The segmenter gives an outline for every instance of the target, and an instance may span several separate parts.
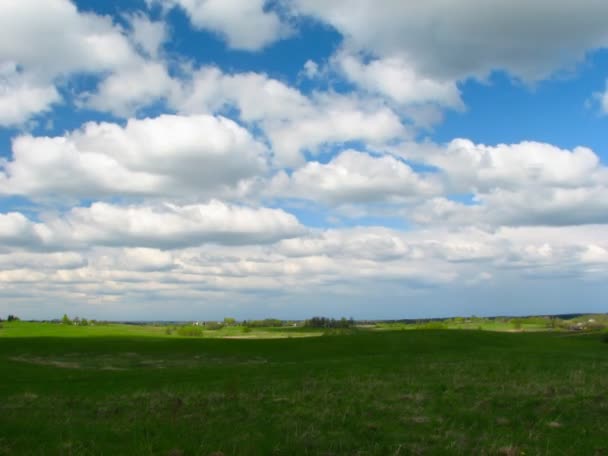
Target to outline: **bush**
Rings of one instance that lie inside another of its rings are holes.
[[[310,319],[305,321],[304,326],[311,328],[327,328],[332,329],[343,328],[341,329],[351,328],[355,326],[355,322],[352,318],[348,319],[344,318],[344,317],[338,320],[332,318],[320,317],[314,317]]]
[[[524,322],[523,319],[514,319],[510,322],[514,329],[518,330],[522,329],[523,323]]]
[[[203,332],[202,328],[198,327],[200,326],[186,325],[188,326],[182,326],[178,328],[177,332],[179,336],[198,337],[202,336]]]
[[[229,317],[225,317],[223,323],[227,326],[232,326],[236,325],[236,321],[235,318]]]
[[[249,327],[253,328],[258,327],[280,327],[284,326],[283,321],[276,319],[272,319],[268,319],[258,320],[251,320],[243,322],[243,325]]]
[[[208,322],[206,323],[205,324],[205,328],[211,330],[217,330],[222,329],[224,325],[222,323],[216,322]]]

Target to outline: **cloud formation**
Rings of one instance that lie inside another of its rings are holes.
[[[584,108],[590,99],[608,114],[608,100],[600,61],[608,44],[608,3],[594,0],[482,1],[402,1],[340,0],[150,0],[126,7],[118,1],[101,7],[77,0],[6,0],[0,3],[0,288],[0,312],[16,306],[35,318],[43,308],[55,317],[71,306],[80,312],[139,318],[155,307],[159,318],[193,315],[208,307],[278,316],[325,314],[364,315],[397,317],[434,308],[442,314],[464,313],[469,302],[480,302],[477,313],[503,312],[516,308],[509,295],[536,309],[575,311],[570,300],[589,288],[589,302],[599,303],[608,289],[608,172],[605,147],[592,136],[607,118]],[[573,87],[584,70],[593,76],[564,96],[561,113],[532,120],[526,135],[505,119],[529,114],[509,98],[517,94],[542,110],[543,98]],[[559,286],[555,308],[543,297]],[[485,96],[506,89],[504,97]]]
[[[525,80],[543,79],[555,71],[582,60],[588,50],[608,47],[608,35],[603,19],[608,13],[608,5],[594,0],[571,1],[567,0],[540,0],[533,2],[518,0],[506,3],[500,1],[468,0],[453,2],[438,0],[420,2],[387,1],[380,7],[372,0],[340,0],[329,2],[322,0],[293,0],[288,2],[297,13],[314,18],[335,27],[352,46],[382,58],[402,57],[411,63],[419,74],[450,80],[458,80],[471,76],[483,78],[493,70],[503,70]]]
[[[199,197],[237,192],[247,179],[257,175],[266,168],[266,147],[254,139],[248,131],[227,118],[204,115],[182,116],[162,115],[155,118],[129,120],[124,127],[113,123],[87,123],[80,129],[59,137],[20,136],[13,140],[13,159],[4,163],[0,179],[0,194],[45,198],[54,197],[95,198],[110,196],[162,196],[172,195],[186,197],[194,190]]]
[[[97,202],[88,207],[75,207],[62,215],[45,215],[43,222],[35,222],[18,213],[0,214],[0,241],[10,245],[20,245],[36,250],[42,249],[61,250],[66,248],[85,249],[92,245],[106,246],[147,247],[167,249],[199,245],[204,243],[227,244],[263,244],[298,235],[305,231],[296,217],[279,209],[253,208],[229,205],[215,200],[205,204],[184,205],[180,206],[168,203],[155,205],[119,205]]]

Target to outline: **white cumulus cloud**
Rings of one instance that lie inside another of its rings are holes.
[[[189,116],[164,115],[154,118],[129,120],[124,127],[114,123],[87,123],[80,129],[59,137],[18,136],[13,142],[13,155],[11,160],[3,163],[0,179],[0,193],[37,197],[69,197],[78,198],[117,195],[146,196],[188,195],[194,190],[199,197],[238,190],[245,180],[264,172],[266,165],[266,148],[252,137],[250,133],[229,119],[207,115]]]

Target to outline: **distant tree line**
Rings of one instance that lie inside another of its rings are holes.
[[[278,319],[267,318],[262,320],[247,320],[243,321],[243,326],[252,328],[263,327],[280,327],[285,326],[286,322]]]
[[[310,328],[351,328],[355,326],[355,322],[353,318],[347,319],[345,318],[337,319],[322,317],[313,317],[305,321],[304,326]]]
[[[60,319],[60,323],[66,325],[83,326],[87,326],[96,324],[98,322],[95,320],[88,320],[85,318],[81,318],[77,316],[71,319],[69,318],[67,314],[64,314],[61,320]]]

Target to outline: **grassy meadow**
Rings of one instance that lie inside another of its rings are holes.
[[[329,332],[299,327],[246,329],[238,326],[203,331],[200,337],[184,337],[162,326],[100,325],[81,327],[46,323],[4,322],[0,331],[0,455],[408,455],[412,454],[501,455],[608,455],[608,346],[599,332],[549,331],[534,326],[498,331],[432,329],[408,330],[397,325]]]

